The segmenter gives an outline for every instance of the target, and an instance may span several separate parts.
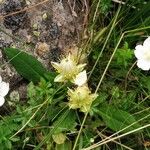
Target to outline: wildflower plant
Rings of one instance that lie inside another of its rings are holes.
[[[149,102],[150,86],[149,72],[145,72],[135,69],[133,54],[135,54],[137,61],[137,66],[143,70],[150,70],[150,57],[149,50],[150,36],[142,44],[138,44],[135,48],[135,43],[142,37],[149,35],[150,23],[149,17],[150,3],[142,0],[138,2],[128,1],[115,5],[116,1],[111,1],[111,4],[105,9],[102,1],[95,0],[85,4],[89,7],[78,7],[78,9],[83,8],[91,10],[89,15],[87,10],[85,18],[87,27],[79,44],[83,54],[87,52],[86,59],[89,62],[87,67],[85,63],[79,63],[75,55],[70,54],[59,61],[51,63],[58,74],[47,69],[34,57],[19,49],[15,48],[4,48],[3,52],[5,53],[7,59],[21,76],[30,82],[27,86],[27,91],[25,99],[20,97],[19,102],[14,105],[8,105],[0,110],[1,115],[0,124],[0,148],[3,149],[65,149],[71,150],[80,149],[94,149],[98,147],[101,149],[138,149],[140,146],[141,149],[150,148],[145,145],[149,142],[150,134],[148,127],[150,127],[149,120]],[[4,82],[0,79],[0,105],[4,105],[5,97],[9,89],[9,84]],[[87,81],[87,68],[90,73]],[[11,100],[11,93],[8,98]]]
[[[59,74],[54,80],[56,82],[61,82],[70,81],[76,85],[78,86],[74,89],[75,90],[69,88],[67,94],[68,92],[68,101],[69,99],[68,105],[70,109],[81,109],[79,110],[85,113],[88,112],[93,101],[96,99],[97,95],[98,94],[92,94],[87,84],[87,75],[86,70],[82,71],[85,68],[83,67],[87,64],[77,64],[74,57],[69,54],[66,58],[62,59],[60,63],[52,62],[53,67],[56,69]]]

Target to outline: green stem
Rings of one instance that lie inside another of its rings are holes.
[[[77,136],[72,150],[75,150],[76,147],[80,136],[85,122],[88,114],[88,111],[85,115],[83,120],[79,131]]]

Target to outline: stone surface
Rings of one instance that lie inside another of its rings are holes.
[[[21,84],[18,80],[22,79],[17,73],[13,67],[8,63],[9,61],[3,53],[3,48],[12,46],[20,49],[30,54],[35,56],[43,65],[49,69],[51,69],[51,61],[58,61],[64,53],[68,53],[67,49],[75,45],[79,40],[77,34],[79,32],[83,29],[81,27],[83,22],[81,22],[83,16],[80,13],[80,17],[75,17],[70,9],[70,6],[67,1],[54,0],[49,0],[44,2],[44,0],[4,0],[0,2],[0,66],[1,64],[0,70],[0,74],[4,79],[5,81],[10,82],[10,85],[16,90],[20,88]],[[22,11],[16,14],[11,14],[17,11]],[[79,8],[81,7],[77,7],[79,13]],[[3,18],[4,15],[8,16]],[[15,82],[19,84],[14,84]]]

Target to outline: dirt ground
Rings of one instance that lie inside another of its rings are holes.
[[[67,53],[73,48],[77,46],[80,41],[81,34],[83,30],[84,22],[85,18],[86,6],[83,1],[69,0],[0,0],[0,66],[1,64],[0,70],[0,74],[4,81],[10,82],[11,91],[16,90],[20,91],[20,97],[22,98],[27,97],[22,93],[26,93],[23,91],[26,90],[26,84],[23,80],[17,73],[13,67],[7,62],[9,62],[3,53],[3,48],[8,47],[12,47],[19,48],[24,51],[28,52],[30,54],[35,56],[43,65],[49,69],[51,69],[50,62],[53,61],[58,61],[60,56],[65,53]]]

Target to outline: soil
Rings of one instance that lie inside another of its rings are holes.
[[[3,53],[3,48],[8,47],[13,47],[18,48],[30,54],[35,56],[47,69],[51,69],[50,62],[53,61],[58,61],[61,55],[68,52],[71,48],[76,46],[80,40],[80,33],[82,33],[85,7],[83,3],[79,1],[74,3],[73,4],[74,0],[1,0],[0,3],[0,66],[1,64],[0,71],[0,75],[2,76],[3,80],[10,83],[11,90],[23,90],[19,93],[23,93],[26,91],[26,88],[20,88],[21,86],[25,87],[24,84],[26,81],[22,83],[22,77],[20,77],[12,66],[7,62],[9,62]],[[23,95],[25,94],[20,94],[20,96]]]

